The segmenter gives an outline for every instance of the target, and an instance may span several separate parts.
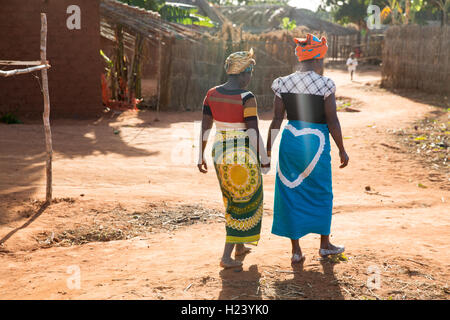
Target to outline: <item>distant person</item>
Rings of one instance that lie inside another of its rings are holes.
[[[351,52],[353,53],[350,53],[349,58],[348,58],[346,63],[348,70],[349,73],[351,77],[351,81],[353,81],[353,75],[356,71],[356,66],[357,68],[358,63],[357,59],[355,57],[355,53]]]
[[[273,143],[286,113],[288,122],[283,131],[279,149],[279,158],[275,184],[274,213],[272,234],[290,238],[292,247],[292,263],[304,262],[305,257],[302,253],[299,243],[300,238],[310,233],[321,234],[319,254],[323,256],[342,253],[346,249],[342,246],[336,246],[331,243],[329,238],[331,225],[333,201],[331,164],[329,132],[331,134],[339,150],[341,169],[348,165],[349,159],[344,147],[340,124],[336,112],[335,92],[336,88],[333,80],[323,76],[323,59],[327,51],[326,38],[319,39],[308,33],[306,39],[294,39],[297,45],[296,53],[300,62],[299,70],[289,75],[275,79],[271,87],[275,93],[273,119],[269,129],[269,135],[267,143],[267,151],[270,156]]]
[[[198,167],[199,171],[203,173],[207,173],[207,166],[204,155],[210,129],[214,120],[216,124],[216,135],[212,153],[215,169],[221,189],[226,212],[225,216],[226,224],[226,237],[225,246],[220,266],[224,268],[241,267],[243,262],[231,258],[232,250],[236,247],[235,256],[244,255],[251,251],[244,244],[257,244],[260,238],[261,225],[263,212],[263,184],[260,165],[268,170],[270,166],[262,140],[259,135],[256,97],[249,91],[245,90],[251,79],[254,65],[253,50],[233,53],[226,60],[225,67],[228,77],[227,82],[208,91],[203,104],[203,116],[200,140],[201,144]],[[260,153],[264,164],[261,165],[259,157]]]

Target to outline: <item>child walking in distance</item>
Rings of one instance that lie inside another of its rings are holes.
[[[355,59],[355,54],[352,52],[349,57],[346,63],[349,72],[351,77],[351,81],[353,81],[353,75],[356,71],[356,67],[358,64],[358,62],[356,58]]]

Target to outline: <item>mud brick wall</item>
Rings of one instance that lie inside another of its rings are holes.
[[[0,60],[16,60],[29,61],[40,60],[40,12],[46,13],[48,22],[48,34],[47,57],[52,67],[49,71],[49,85],[51,109],[51,117],[80,118],[94,117],[100,114],[103,108],[101,98],[101,74],[103,66],[99,53],[100,47],[100,25],[99,0],[0,0]],[[0,114],[7,112],[13,112],[20,117],[41,117],[43,110],[43,100],[39,83],[35,76],[40,77],[40,71],[32,74],[20,75],[9,78],[0,78]],[[67,19],[72,15],[67,13],[67,8],[71,5],[77,5],[81,10],[81,29],[69,30],[66,24]],[[4,69],[11,69],[17,66],[11,67],[0,66]]]

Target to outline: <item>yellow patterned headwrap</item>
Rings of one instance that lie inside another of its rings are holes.
[[[254,54],[253,47],[248,51],[242,51],[233,53],[229,55],[225,62],[225,67],[226,73],[231,75],[234,74],[239,74],[245,71],[251,71],[253,66],[257,64],[253,58]]]

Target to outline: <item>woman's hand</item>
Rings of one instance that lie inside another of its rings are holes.
[[[349,158],[345,150],[341,150],[340,152],[339,150],[340,161],[341,163],[340,168],[343,168],[347,166],[349,161]]]
[[[203,157],[201,164],[200,162],[197,166],[200,172],[202,173],[206,173],[208,172],[207,167],[207,165],[205,160]]]

